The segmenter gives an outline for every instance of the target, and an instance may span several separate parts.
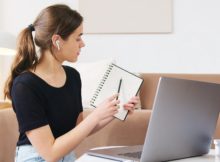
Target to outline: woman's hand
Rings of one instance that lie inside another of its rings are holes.
[[[132,114],[135,108],[135,107],[139,102],[139,97],[135,96],[131,98],[127,103],[123,105],[124,109],[129,111],[130,114]]]
[[[118,112],[118,105],[120,101],[116,99],[118,95],[119,94],[116,94],[108,98],[99,105],[97,106],[93,112],[94,115],[98,118],[100,119],[98,120],[103,120],[110,117],[114,115]]]

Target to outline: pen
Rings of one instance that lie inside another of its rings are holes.
[[[120,92],[122,81],[122,77],[119,82],[118,91],[117,90],[118,95],[116,99],[118,100],[118,97]]]

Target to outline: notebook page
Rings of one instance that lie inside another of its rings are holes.
[[[124,110],[123,105],[124,104],[128,102],[129,100],[130,99],[137,94],[143,81],[144,80],[135,75],[125,70],[114,64],[112,64],[112,68],[108,71],[105,73],[107,73],[106,77],[104,81],[102,81],[100,88],[98,91],[97,96],[96,96],[93,104],[92,105],[96,107],[98,105],[102,102],[107,98],[117,93],[120,81],[121,78],[122,80],[121,87],[119,95],[120,104],[119,105],[119,112],[114,116],[117,118],[121,120],[123,120],[126,118],[127,114],[127,110]]]

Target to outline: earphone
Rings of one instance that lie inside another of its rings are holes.
[[[60,51],[60,46],[59,45],[60,41],[58,40],[55,41],[58,51],[59,49]]]

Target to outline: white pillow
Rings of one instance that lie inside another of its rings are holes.
[[[97,88],[99,83],[105,72],[109,64],[114,63],[115,63],[115,60],[113,59],[104,59],[106,60],[95,61],[97,62],[81,63],[76,63],[64,62],[64,65],[66,65],[70,66],[74,68],[80,73],[82,84],[82,100],[83,108],[91,108],[90,101],[92,97],[95,92],[96,88]]]

